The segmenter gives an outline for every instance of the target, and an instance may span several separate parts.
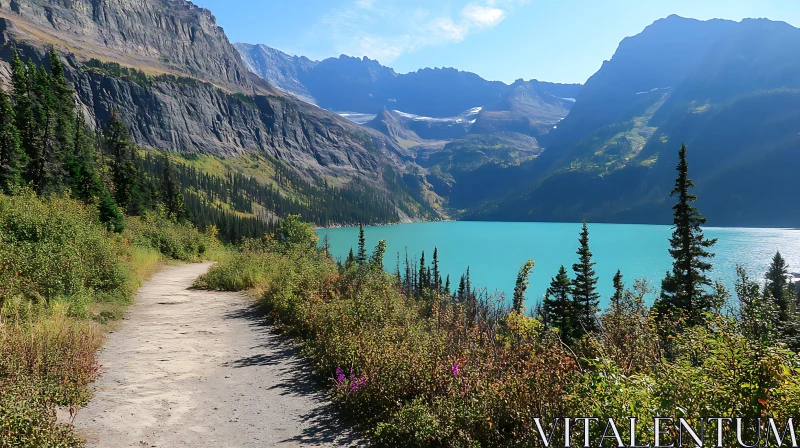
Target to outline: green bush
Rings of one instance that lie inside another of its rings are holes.
[[[126,250],[124,244],[101,224],[93,210],[71,200],[57,197],[40,199],[31,193],[24,193],[14,197],[0,195],[0,299],[17,296],[36,302],[65,301],[75,306],[72,314],[79,314],[86,301],[100,301],[129,296],[132,292],[132,279],[123,259]]]
[[[213,242],[209,237],[201,233],[189,222],[176,223],[161,207],[156,210],[146,212],[140,217],[133,217],[128,219],[128,226],[124,234],[136,245],[156,250],[168,258],[190,262],[199,261]]]

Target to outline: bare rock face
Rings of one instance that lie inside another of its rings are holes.
[[[24,32],[20,38],[51,44],[65,43],[71,52],[87,58],[94,57],[140,68],[146,72],[181,73],[237,90],[256,88],[255,83],[242,63],[237,51],[232,47],[210,11],[181,0],[0,0],[0,9],[5,17],[17,23]]]
[[[209,11],[182,0],[0,0],[0,78],[8,78],[7,64],[13,44],[27,57],[43,61],[46,50],[53,46],[64,55],[69,77],[74,82],[79,99],[98,126],[104,126],[115,109],[139,144],[163,150],[228,156],[245,153],[259,153],[277,158],[309,180],[325,178],[341,184],[358,177],[381,189],[383,168],[387,166],[399,168],[400,164],[378,133],[362,129],[332,113],[307,104],[274,89],[265,81],[250,73]]]

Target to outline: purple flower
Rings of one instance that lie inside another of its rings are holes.
[[[341,368],[337,368],[336,371],[336,379],[337,383],[341,383],[345,381],[347,379],[346,378]]]
[[[452,375],[456,376],[459,375],[460,371],[460,369],[457,361],[454,361],[452,365],[451,370]]]
[[[357,390],[359,386],[359,383],[357,382],[353,382],[350,388],[350,391],[353,392]]]

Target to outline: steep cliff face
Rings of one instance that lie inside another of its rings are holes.
[[[228,156],[245,153],[258,153],[274,157],[310,181],[323,178],[335,184],[343,184],[356,177],[383,189],[383,166],[400,169],[400,164],[377,132],[362,129],[334,114],[304,103],[274,89],[265,81],[250,73],[210,12],[185,1],[164,0],[0,0],[0,57],[8,62],[13,43],[25,56],[42,60],[45,50],[53,46],[64,55],[69,77],[75,84],[79,99],[99,127],[105,124],[115,108],[139,144],[163,150]],[[7,67],[1,67],[0,78],[7,78]]]
[[[264,83],[259,83],[252,78],[242,63],[237,51],[232,47],[210,11],[181,0],[0,0],[0,11],[20,28],[19,38],[47,44],[63,43],[79,57],[95,57],[137,67],[147,72],[161,72],[185,74],[236,90],[269,89]]]
[[[315,67],[319,62],[313,61],[304,56],[291,56],[280,51],[264,45],[255,45],[243,43],[235,43],[234,45],[239,52],[245,65],[252,73],[257,74],[266,80],[273,86],[285,92],[293,95],[308,103],[317,104],[312,94],[300,81],[304,74]]]

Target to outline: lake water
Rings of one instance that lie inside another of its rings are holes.
[[[536,262],[526,296],[528,307],[541,298],[560,265],[564,264],[572,275],[571,265],[576,261],[580,223],[456,222],[433,222],[365,227],[367,246],[372,249],[380,239],[386,239],[388,248],[384,264],[387,270],[394,271],[398,251],[403,262],[406,248],[410,259],[417,259],[424,249],[428,265],[437,246],[442,276],[449,274],[453,288],[457,286],[459,277],[469,266],[473,285],[504,292],[510,301],[519,267],[529,258]],[[657,288],[665,273],[672,266],[668,251],[671,226],[615,224],[589,224],[590,246],[599,280],[599,291],[602,295],[601,307],[605,307],[608,297],[613,293],[612,278],[618,268],[622,271],[626,285],[632,285],[634,279],[648,279]],[[791,272],[800,272],[800,229],[706,228],[706,237],[717,238],[712,278],[722,280],[733,293],[736,263],[744,265],[753,276],[762,277],[777,249],[789,263]],[[333,257],[346,258],[351,247],[357,248],[358,228],[319,229],[320,238],[328,235]]]

